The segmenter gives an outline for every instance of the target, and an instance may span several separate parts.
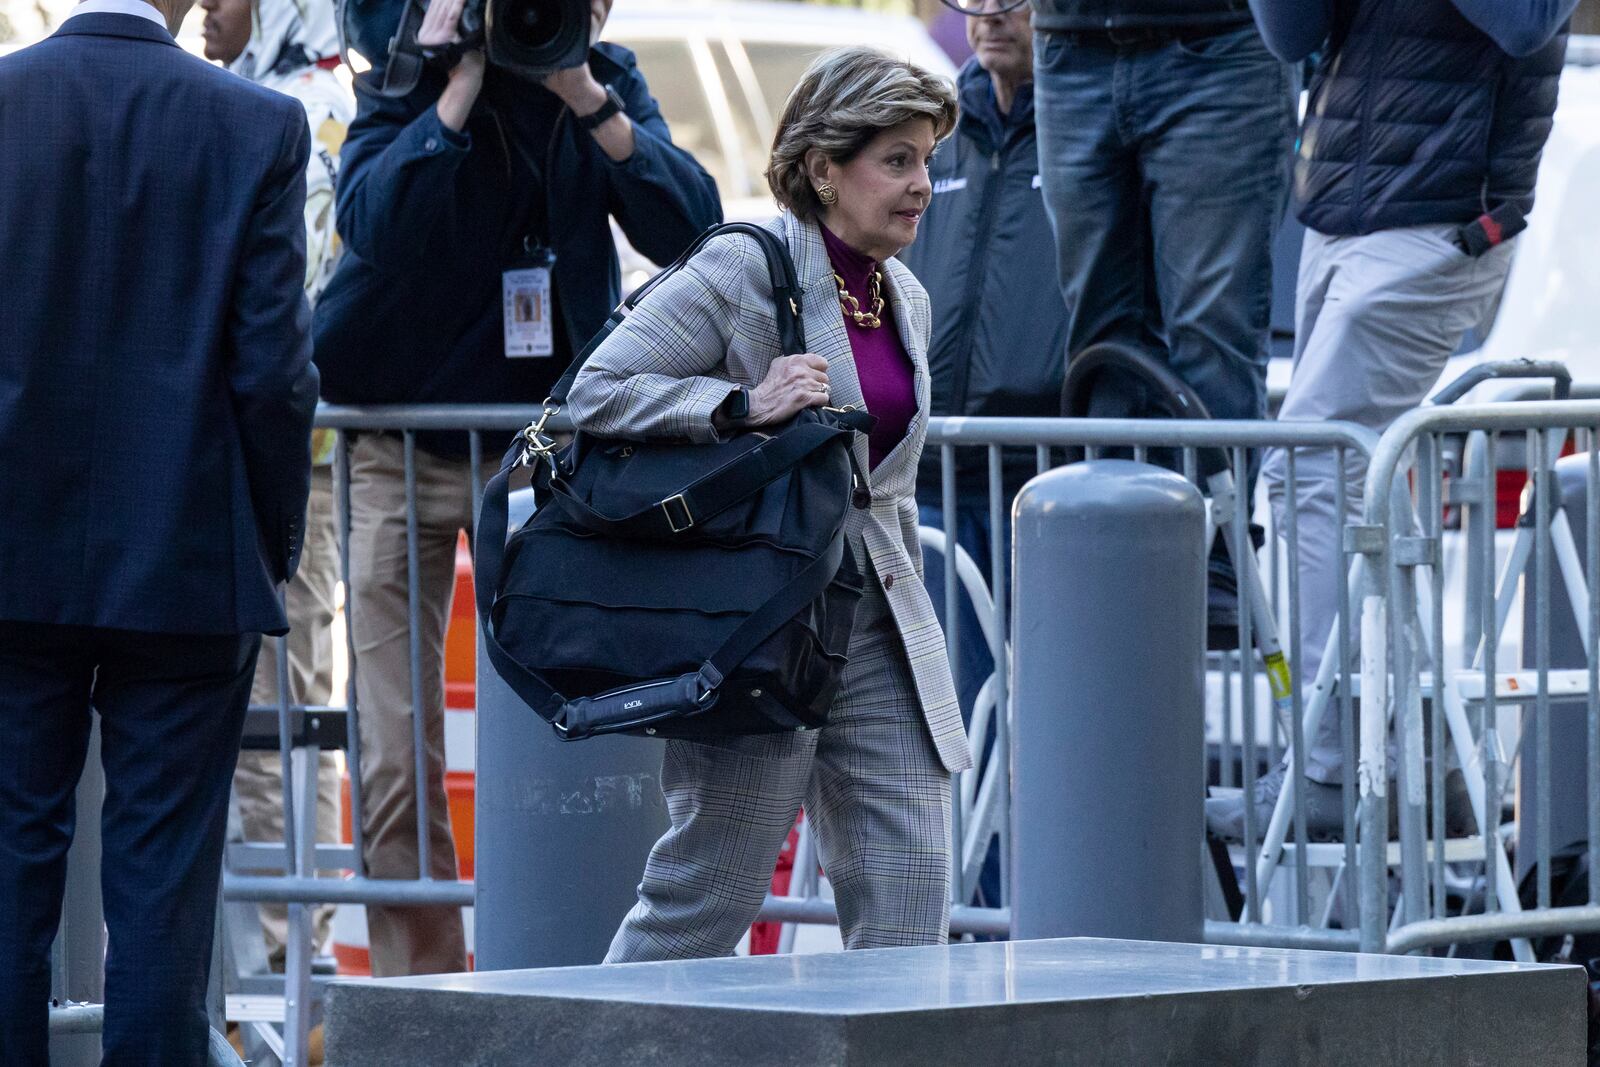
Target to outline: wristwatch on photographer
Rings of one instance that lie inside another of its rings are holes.
[[[577,116],[576,120],[580,127],[588,131],[593,131],[616,114],[625,113],[625,103],[615,88],[610,85],[606,85],[606,101],[599,109],[589,115]]]

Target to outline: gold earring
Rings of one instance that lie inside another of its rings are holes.
[[[818,187],[816,191],[819,201],[826,206],[831,206],[837,203],[838,199],[838,193],[835,187],[827,182]]]

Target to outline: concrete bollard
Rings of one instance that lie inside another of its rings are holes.
[[[487,970],[595,964],[601,961],[622,918],[633,905],[649,849],[668,826],[659,777],[663,743],[649,739],[614,736],[564,743],[507,687],[480,652],[478,674],[476,835],[474,939],[476,969]]]
[[[565,743],[510,690],[486,659],[480,636],[477,672],[476,838],[474,936],[475,968],[485,970],[599,964],[619,924],[633,904],[649,850],[669,825],[659,778],[664,745],[655,739],[617,736]],[[528,509],[513,513],[513,525],[520,525]]]
[[[1012,938],[1077,936],[1200,942],[1203,928],[1201,864],[1204,782],[1205,507],[1200,492],[1176,473],[1125,460],[1097,460],[1056,469],[1029,481],[1014,504],[1013,671]]]

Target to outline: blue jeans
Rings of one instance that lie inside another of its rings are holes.
[[[959,660],[951,665],[964,722],[969,724],[978,694],[995,667],[973,603],[958,589]],[[987,494],[982,494],[971,504],[956,505],[956,536],[958,545],[970,555],[988,582],[991,577],[990,567],[992,538]],[[945,559],[940,553],[924,552],[924,583],[942,628],[948,632],[945,597]],[[978,888],[980,902],[991,907],[999,904],[999,864],[998,841],[994,841],[980,873]],[[919,525],[944,531],[944,510],[939,505],[919,504]],[[1001,549],[1006,583],[1011,573],[1011,521],[1008,501],[1001,537]],[[981,773],[993,751],[995,733],[992,726],[983,752],[973,753],[977,768]],[[1002,632],[1007,633],[1008,621]]]
[[[1099,341],[1122,341],[1167,364],[1197,392],[1214,418],[1263,418],[1271,295],[1271,249],[1286,195],[1295,115],[1292,71],[1268,52],[1252,24],[1211,36],[1122,48],[1088,35],[1041,32],[1035,35],[1035,101],[1043,198],[1056,235],[1059,280],[1068,312],[1068,358]],[[1090,414],[1105,417],[1138,416],[1143,399],[1131,383],[1101,380],[1091,397]]]

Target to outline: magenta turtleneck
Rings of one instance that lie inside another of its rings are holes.
[[[885,303],[877,329],[858,325],[850,315],[841,309],[866,407],[877,421],[868,441],[870,465],[875,469],[905,436],[917,408],[913,364],[901,340],[893,318],[894,308],[888,303],[886,278],[882,287]],[[869,276],[877,267],[876,262],[846,244],[825,226],[820,226],[830,262],[863,311],[871,311]]]

